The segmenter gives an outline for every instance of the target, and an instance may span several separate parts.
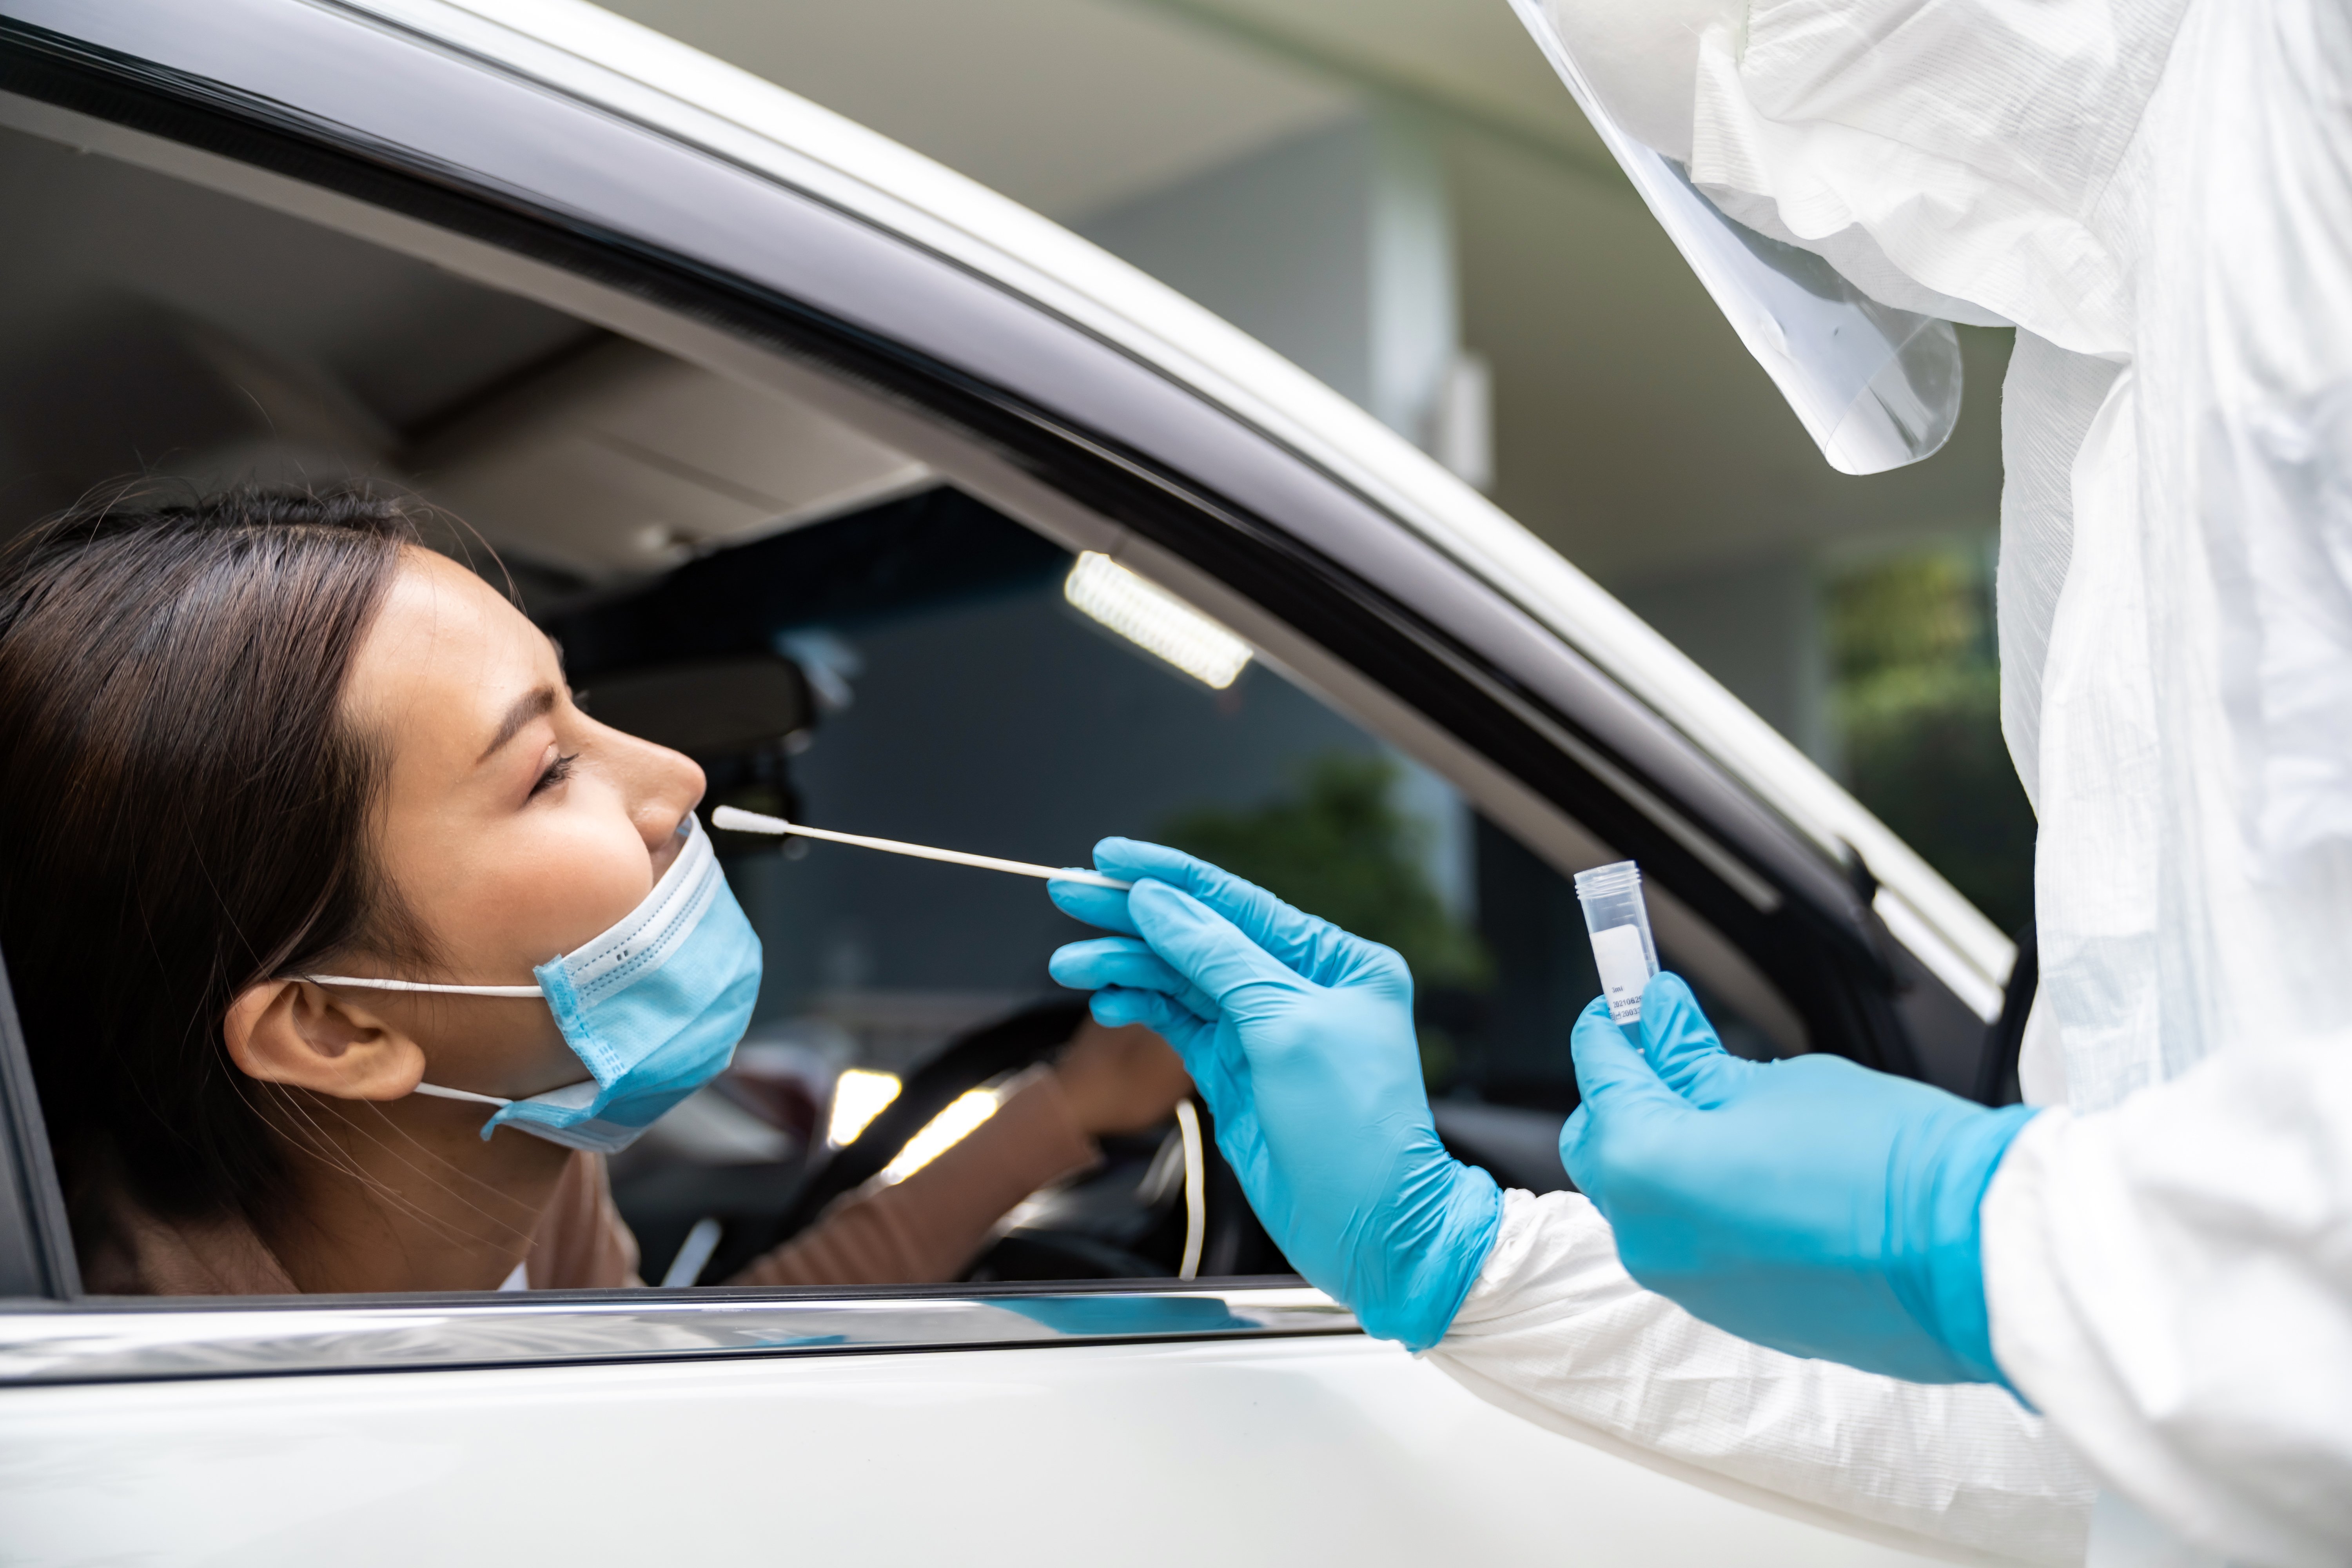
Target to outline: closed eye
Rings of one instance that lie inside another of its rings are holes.
[[[533,797],[569,778],[579,753],[561,754],[551,763],[534,784],[530,793]]]

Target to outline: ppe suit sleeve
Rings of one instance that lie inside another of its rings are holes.
[[[1993,1349],[2005,1373],[2117,1490],[2182,1536],[2236,1560],[2293,1565],[2352,1561],[2352,1054],[2339,1042],[2226,1054],[2102,1112],[2044,1114],[2013,1143],[1983,1200],[1981,1237]]]
[[[1984,1553],[2054,1565],[2082,1561],[2094,1493],[2092,1479],[2056,1435],[2001,1390],[1985,1385],[1918,1385],[1761,1348],[1707,1325],[1634,1282],[1620,1264],[1609,1226],[1581,1194],[1508,1193],[1498,1239],[1465,1305],[1429,1359],[1489,1403],[1739,1500],[1917,1552]]]

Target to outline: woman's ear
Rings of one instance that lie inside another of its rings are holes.
[[[223,1022],[225,1042],[232,1061],[252,1079],[302,1088],[336,1098],[373,1100],[396,1100],[413,1093],[425,1074],[425,1058],[416,1042],[369,1010],[344,1001],[310,982],[280,980],[257,983],[236,997]]]

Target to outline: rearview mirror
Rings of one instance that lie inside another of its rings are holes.
[[[724,659],[687,662],[598,677],[583,695],[591,716],[614,728],[701,760],[714,760],[779,748],[793,751],[814,726],[816,712],[808,681],[795,662],[776,654],[761,654]]]

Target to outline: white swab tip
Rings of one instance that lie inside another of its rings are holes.
[[[719,829],[775,835],[788,834],[793,830],[792,825],[784,819],[747,811],[730,805],[719,805],[712,812],[712,825]]]

